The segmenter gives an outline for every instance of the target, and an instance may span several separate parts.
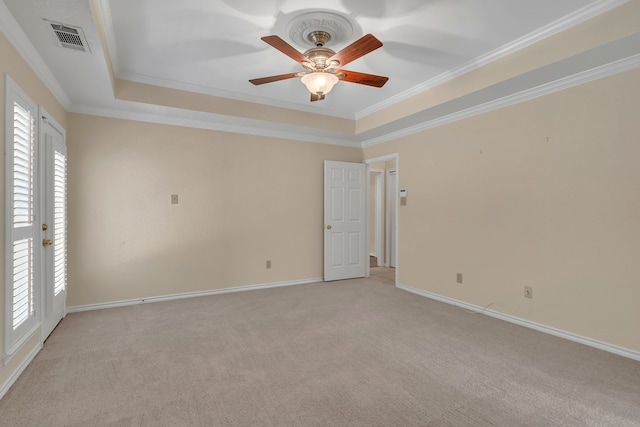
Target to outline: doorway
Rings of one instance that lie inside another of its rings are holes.
[[[397,215],[398,203],[398,193],[399,155],[396,153],[385,156],[364,160],[369,167],[369,198],[368,215],[369,219],[368,232],[370,263],[369,276],[385,283],[396,285],[398,274],[398,246],[397,241],[398,219]]]

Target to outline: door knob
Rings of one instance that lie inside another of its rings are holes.
[[[42,245],[44,246],[48,246],[53,244],[53,240],[49,239],[43,239],[42,241]]]
[[[44,231],[48,230],[48,225],[46,224],[42,224],[42,230]]]
[[[327,225],[327,227],[325,227],[329,230],[333,228],[332,227],[331,225]]]

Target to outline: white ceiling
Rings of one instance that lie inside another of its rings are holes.
[[[601,4],[615,1],[587,0],[323,0],[94,0],[98,17],[104,25],[115,76],[124,79],[351,119],[361,117],[427,88],[435,81],[502,51],[512,50],[524,41],[562,28],[563,23]],[[48,67],[75,109],[124,108],[113,96],[107,65],[89,0],[2,0]],[[323,101],[310,103],[308,93],[298,78],[259,86],[250,85],[249,79],[303,70],[296,62],[260,40],[263,36],[277,34],[302,52],[311,46],[298,46],[287,34],[287,23],[300,13],[314,10],[338,13],[348,20],[353,30],[350,39],[338,45],[326,45],[336,51],[367,33],[373,33],[385,46],[345,66],[349,70],[388,76],[390,81],[381,89],[341,81]],[[91,53],[77,53],[59,46],[44,19],[83,28]],[[130,104],[126,108],[141,110],[145,106]]]

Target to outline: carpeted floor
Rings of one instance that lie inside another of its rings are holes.
[[[71,314],[62,321],[37,357],[0,402],[0,426],[251,426],[640,426],[640,363],[484,316],[470,313],[397,289],[373,278],[245,292]]]
[[[395,268],[379,267],[373,267],[369,269],[371,278],[379,282],[389,284],[395,287]]]

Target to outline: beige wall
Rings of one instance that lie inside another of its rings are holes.
[[[4,35],[0,32],[0,75],[2,79],[0,83],[0,133],[3,145],[5,132],[4,126],[5,108],[4,83],[4,73],[8,74],[19,87],[25,92],[37,103],[45,108],[61,125],[66,126],[66,112],[35,74],[9,43]],[[11,360],[5,367],[0,364],[0,389],[25,360],[29,353],[35,349],[38,344],[38,339],[34,338],[23,347]],[[4,200],[5,179],[4,162],[4,157],[0,163],[0,188],[1,200]],[[0,292],[0,335],[4,329],[4,292]],[[3,259],[4,243],[0,247],[0,272],[4,281],[4,270]],[[4,224],[4,209],[0,209],[0,224]],[[4,340],[0,338],[0,355],[4,352]],[[4,226],[2,226],[3,242],[4,242]]]
[[[638,166],[640,125],[640,70],[636,69],[524,103],[447,125],[364,150],[366,159],[399,151],[401,187],[409,190],[408,206],[400,206],[400,283],[419,289],[492,309],[640,352],[639,324],[640,278],[640,170]],[[534,298],[530,300],[523,297],[524,285],[533,287]],[[456,284],[456,272],[464,273],[464,285]]]
[[[215,289],[322,277],[323,199],[323,160],[362,161],[361,149],[306,143],[82,115],[70,114],[67,144],[69,155],[69,278],[68,305],[72,306]],[[170,205],[170,194],[179,194],[179,205]],[[272,270],[265,269],[266,259],[272,260]]]

